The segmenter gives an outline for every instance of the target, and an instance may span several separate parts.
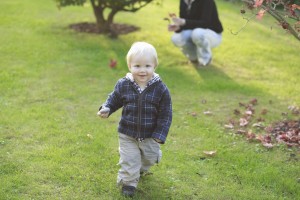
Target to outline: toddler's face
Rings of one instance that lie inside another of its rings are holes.
[[[153,58],[150,58],[146,56],[142,57],[141,56],[137,56],[132,58],[130,63],[129,65],[129,69],[132,74],[134,79],[137,83],[138,85],[142,86],[146,86],[149,80],[150,81],[153,76],[155,69],[156,66],[155,65]]]

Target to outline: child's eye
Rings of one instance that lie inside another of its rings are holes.
[[[151,67],[151,65],[146,65],[147,68]]]
[[[134,65],[134,67],[139,68],[141,66],[139,65]]]

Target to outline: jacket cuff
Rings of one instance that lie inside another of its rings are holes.
[[[153,135],[152,133],[152,138],[156,141],[161,144],[164,144],[166,140],[166,137],[164,135],[160,134],[158,134],[154,133]]]

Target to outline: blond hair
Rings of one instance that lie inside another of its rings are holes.
[[[133,43],[129,51],[128,52],[126,58],[128,67],[130,64],[130,60],[131,62],[132,57],[137,56],[151,56],[153,59],[155,64],[155,68],[158,64],[158,58],[156,50],[153,45],[150,44],[146,42],[137,42]]]

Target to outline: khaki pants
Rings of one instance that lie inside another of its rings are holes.
[[[150,167],[157,163],[159,163],[162,156],[162,153],[160,149],[160,145],[152,138],[148,138],[141,142],[140,142],[133,138],[124,134],[119,133],[119,149],[120,157],[119,164],[121,168],[118,172],[117,184],[126,185],[137,187],[140,175],[140,173],[148,171]]]

